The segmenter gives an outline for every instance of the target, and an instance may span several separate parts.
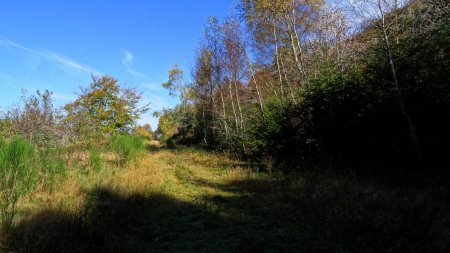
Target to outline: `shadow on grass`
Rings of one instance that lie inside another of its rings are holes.
[[[90,192],[86,205],[76,214],[53,210],[44,211],[19,223],[10,234],[9,243],[12,249],[18,252],[449,252],[449,189],[438,185],[419,192],[413,189],[399,187],[395,189],[368,183],[361,183],[352,179],[321,175],[316,178],[312,176],[305,178],[298,176],[283,178],[240,179],[221,184],[213,184],[203,180],[190,180],[191,184],[207,185],[232,194],[214,195],[201,195],[189,202],[181,201],[163,194],[122,196],[107,189],[96,189]]]
[[[217,198],[207,199],[208,198],[195,199],[192,203],[180,201],[166,195],[156,194],[147,197],[138,195],[123,197],[107,189],[95,189],[89,193],[88,201],[79,213],[69,213],[58,210],[46,210],[24,220],[9,233],[8,241],[9,247],[15,252],[231,252],[281,252],[280,248],[271,245],[271,241],[265,241],[267,231],[263,229],[248,227],[251,231],[246,231],[247,225],[238,219],[222,217],[220,208],[221,204]]]
[[[159,151],[164,148],[163,145],[158,142],[154,141],[151,142],[146,145],[147,147],[147,151],[150,153],[155,153]]]
[[[247,205],[250,212],[258,209],[263,217],[277,217],[277,222],[295,224],[299,227],[307,228],[302,247],[307,252],[450,252],[450,185],[430,185],[424,188],[413,185],[391,186],[332,175],[327,177],[322,175],[315,177],[311,177],[306,180],[295,176],[278,180],[267,179],[262,181],[255,179],[236,180],[230,183],[218,186],[225,190],[245,193],[248,197],[241,200],[241,205]]]
[[[216,201],[222,203],[223,210],[227,210],[236,217],[241,217],[252,227],[256,224],[267,227],[268,234],[274,238],[278,236],[272,231],[276,228],[281,236],[272,242],[282,242],[281,246],[284,252],[450,252],[450,186],[438,178],[434,179],[435,184],[404,183],[403,185],[390,185],[384,180],[365,181],[361,178],[338,175],[334,173],[321,172],[281,177],[247,178],[238,179],[225,183],[215,183],[202,179],[191,178],[190,183],[204,187],[214,187],[226,192],[233,193],[232,197],[212,196]],[[422,179],[427,183],[431,179]]]

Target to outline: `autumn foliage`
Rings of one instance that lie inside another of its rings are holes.
[[[213,17],[208,19],[193,70],[193,82],[184,86],[191,94],[184,107],[178,107],[165,115],[183,115],[191,120],[172,117],[173,133],[190,133],[174,136],[181,142],[189,142],[212,148],[230,151],[244,158],[261,162],[268,160],[283,168],[301,167],[312,160],[323,161],[329,159],[347,164],[374,164],[417,165],[418,160],[443,161],[445,156],[442,152],[450,139],[447,130],[450,126],[449,109],[449,64],[448,60],[449,6],[445,1],[353,1],[348,8],[319,1],[282,1],[242,0],[239,8],[240,16],[229,18],[222,22]]]

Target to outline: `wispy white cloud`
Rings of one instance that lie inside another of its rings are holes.
[[[85,73],[97,75],[103,74],[99,71],[86,65],[77,62],[71,59],[60,54],[54,52],[50,52],[42,50],[38,50],[27,47],[15,42],[5,38],[0,38],[0,46],[18,49],[22,51],[41,58],[56,65],[62,69],[70,73]]]
[[[152,110],[161,110],[165,108],[169,108],[170,106],[168,102],[164,97],[155,95],[151,95],[148,100],[152,102]]]
[[[124,53],[125,54],[122,60],[122,64],[126,67],[130,67],[133,62],[134,57],[132,53],[128,51],[125,50]]]
[[[83,72],[90,73],[97,75],[99,75],[102,73],[101,72],[97,70],[82,64],[76,62],[57,54],[53,54],[55,53],[49,55],[51,59],[56,61],[56,62],[60,63],[69,68],[74,70]]]
[[[146,75],[142,73],[131,68],[131,67],[133,64],[134,59],[134,55],[130,52],[126,50],[124,50],[124,57],[123,57],[121,62],[126,68],[128,73],[133,76],[137,78],[146,78]]]
[[[139,72],[132,69],[127,69],[127,72],[133,76],[139,78],[144,78],[147,76],[144,74]]]
[[[161,85],[162,84],[159,84],[155,82],[151,82],[149,83],[141,83],[140,86],[146,89],[153,91],[162,91],[163,89]]]

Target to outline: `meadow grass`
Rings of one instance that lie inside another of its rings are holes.
[[[120,157],[120,162],[123,164],[135,161],[141,155],[146,151],[146,142],[144,137],[133,135],[121,135],[115,137],[112,141],[111,146],[113,151],[117,153]]]
[[[91,168],[95,171],[100,171],[103,167],[104,166],[103,161],[102,154],[101,150],[93,148],[90,150],[89,151],[89,164]]]
[[[51,191],[57,187],[58,181],[64,179],[66,168],[65,162],[59,154],[60,150],[53,148],[39,148],[20,137],[14,137],[9,140],[0,139],[0,222],[2,229],[6,231],[10,229],[16,217],[20,212],[18,205],[20,199],[25,197],[36,188],[40,188],[43,191]]]
[[[330,171],[306,171],[300,174],[262,173],[245,164],[225,156],[191,148],[169,150],[156,148],[131,165],[113,166],[107,162],[99,169],[93,169],[86,173],[79,169],[70,169],[55,191],[36,191],[20,201],[18,207],[24,209],[21,221],[14,225],[7,239],[9,250],[27,252],[293,252],[445,252],[449,248],[447,220],[449,189],[440,181],[435,181],[431,184],[390,184],[386,180],[344,175]]]
[[[24,195],[34,187],[37,181],[38,171],[35,166],[36,156],[34,148],[21,138],[14,138],[13,140],[9,141],[0,140],[0,222],[3,230],[9,230],[17,213],[17,203],[20,197]]]

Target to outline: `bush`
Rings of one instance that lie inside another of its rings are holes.
[[[46,147],[61,144],[65,141],[63,130],[60,126],[60,119],[62,116],[59,109],[53,104],[52,92],[47,90],[43,92],[37,91],[36,94],[26,95],[26,91],[23,91],[23,95],[21,98],[21,103],[12,107],[7,113],[5,118],[0,121],[4,121],[0,126],[7,134],[8,132],[13,135],[19,135],[31,142],[39,147]]]
[[[136,160],[141,154],[145,152],[146,148],[145,141],[143,137],[132,135],[121,135],[114,138],[112,142],[112,147],[113,151],[117,153],[120,157],[120,164],[131,162]]]
[[[17,213],[17,203],[20,198],[34,188],[38,179],[37,153],[33,146],[21,138],[17,137],[8,142],[0,139],[0,224],[4,230],[8,230],[12,225],[14,218]]]

